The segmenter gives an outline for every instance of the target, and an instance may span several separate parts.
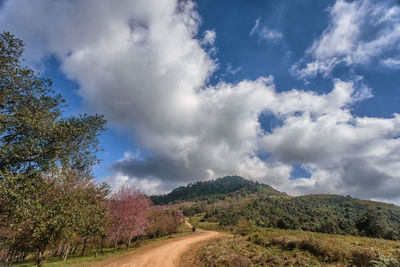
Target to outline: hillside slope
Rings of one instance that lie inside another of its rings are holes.
[[[274,228],[300,230],[333,234],[358,235],[396,240],[400,240],[400,207],[395,205],[375,201],[361,200],[347,196],[323,194],[292,197],[278,191],[267,185],[247,180],[237,176],[229,176],[212,181],[198,182],[177,188],[167,195],[159,196],[153,196],[152,200],[157,204],[169,204],[190,201],[197,202],[191,206],[182,208],[184,213],[188,216],[201,216],[203,220],[223,226],[233,226],[244,223],[264,228]]]

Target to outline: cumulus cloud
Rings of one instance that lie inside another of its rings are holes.
[[[255,35],[261,40],[265,40],[274,41],[281,40],[283,37],[282,33],[275,29],[269,29],[268,27],[264,26],[262,26],[261,19],[262,18],[258,18],[255,23],[249,34],[249,36],[251,36]]]
[[[193,2],[143,0],[110,2],[105,0],[79,1],[6,1],[0,12],[0,23],[2,30],[10,30],[26,42],[27,55],[30,61],[40,63],[46,56],[53,55],[60,61],[62,71],[80,85],[79,93],[92,109],[104,114],[113,127],[119,127],[130,131],[135,141],[149,156],[143,157],[127,153],[123,158],[113,164],[114,174],[104,179],[115,188],[127,183],[132,183],[149,193],[162,192],[184,183],[234,174],[265,182],[290,193],[331,192],[374,198],[395,199],[395,190],[400,191],[399,142],[400,117],[397,113],[391,118],[357,117],[351,113],[351,106],[371,96],[370,89],[362,85],[359,77],[353,81],[335,80],[333,88],[329,93],[323,94],[295,89],[282,92],[276,90],[272,77],[261,77],[255,80],[246,80],[233,84],[221,82],[213,86],[207,84],[218,64],[205,49],[213,46],[216,36],[215,31],[198,32],[201,20]],[[331,54],[313,45],[320,61],[355,50],[351,40],[340,50]],[[289,180],[293,164],[301,164],[312,174],[309,179]],[[272,115],[282,123],[268,132],[261,127],[260,120],[261,115]],[[259,19],[252,34],[263,31]],[[396,15],[389,15],[382,20],[396,20]],[[339,1],[342,6],[351,3]],[[384,12],[376,9],[377,14]]]
[[[371,0],[361,1],[350,1],[338,0],[333,6],[329,8],[330,22],[328,26],[317,40],[315,40],[311,46],[306,52],[306,56],[299,62],[292,66],[291,71],[294,76],[300,79],[306,79],[315,77],[318,73],[326,77],[329,75],[336,65],[342,64],[346,66],[358,66],[369,65],[376,63],[384,67],[398,67],[396,59],[392,59],[391,55],[400,53],[400,7],[393,1],[375,1]]]

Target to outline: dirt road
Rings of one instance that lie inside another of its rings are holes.
[[[212,231],[197,230],[196,232],[188,236],[169,240],[156,245],[142,247],[130,253],[111,258],[101,262],[87,264],[90,266],[128,267],[132,266],[139,267],[170,267],[177,266],[181,257],[196,243],[217,237],[220,233]],[[191,226],[187,221],[186,224],[191,227]]]

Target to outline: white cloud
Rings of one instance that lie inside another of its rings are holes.
[[[204,32],[204,36],[202,40],[201,41],[202,44],[207,45],[213,45],[216,39],[216,32],[213,30],[207,30]]]
[[[151,179],[146,178],[144,179],[140,179],[126,175],[120,172],[118,172],[113,175],[105,178],[101,181],[107,183],[110,187],[111,191],[114,192],[118,191],[122,186],[133,186],[149,195],[164,193],[168,193],[161,188],[161,181],[155,178]]]
[[[261,18],[258,18],[255,23],[249,34],[249,36],[257,35],[260,40],[267,40],[274,41],[281,40],[283,37],[282,33],[275,29],[269,29],[269,28],[265,26],[261,26]]]
[[[398,164],[400,155],[399,143],[400,115],[387,119],[355,116],[349,110],[356,102],[371,96],[370,89],[362,86],[358,78],[351,82],[336,80],[332,91],[326,94],[297,90],[277,93],[272,77],[262,77],[253,81],[245,80],[235,84],[222,82],[214,86],[206,86],[217,65],[202,45],[205,39],[211,47],[215,37],[198,38],[200,18],[192,2],[144,0],[111,2],[107,1],[7,1],[0,12],[0,28],[13,32],[26,41],[27,55],[30,61],[39,62],[49,55],[55,55],[61,63],[62,72],[79,84],[79,93],[93,110],[103,113],[113,126],[128,129],[142,150],[148,151],[151,157],[145,158],[127,152],[113,167],[115,173],[105,179],[115,188],[125,183],[133,183],[148,193],[161,192],[183,183],[235,174],[265,182],[291,193],[322,192],[348,193],[365,197],[395,199],[394,191],[399,191],[400,168]],[[300,163],[311,171],[311,179],[289,180],[293,163]],[[282,124],[266,133],[261,127],[259,120],[261,114],[273,114]],[[357,51],[349,41],[340,51]],[[393,10],[383,21],[397,19]],[[266,159],[261,159],[260,154],[271,155]],[[321,57],[328,52],[318,50]],[[256,29],[261,29],[259,20]]]
[[[387,58],[389,59],[385,59],[381,61],[382,64],[388,68],[393,69],[400,69],[400,58]]]
[[[391,59],[391,53],[399,54],[400,50],[399,48],[400,40],[400,7],[396,4],[390,1],[373,1],[369,0],[348,2],[343,0],[339,0],[329,9],[330,17],[330,23],[319,38],[313,42],[312,46],[306,51],[306,55],[300,62],[293,65],[291,71],[294,76],[300,79],[305,79],[312,78],[319,74],[327,77],[336,65],[343,64],[349,66],[358,66],[369,65],[377,61],[381,61],[383,66],[392,67],[396,65],[396,59]]]

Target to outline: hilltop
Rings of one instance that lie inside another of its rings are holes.
[[[252,194],[256,194],[261,196],[286,195],[278,191],[268,185],[252,181],[239,176],[226,176],[215,180],[205,181],[199,181],[192,184],[191,183],[186,186],[179,187],[164,195],[151,196],[153,203],[159,205],[166,204],[170,204],[188,201],[211,201],[222,200],[228,197],[232,197],[238,195],[247,196]]]

